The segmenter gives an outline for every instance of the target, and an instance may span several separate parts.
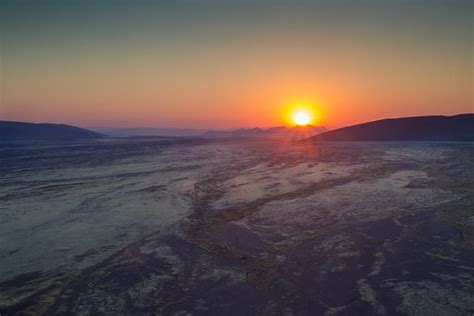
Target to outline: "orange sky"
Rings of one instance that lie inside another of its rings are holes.
[[[23,5],[3,5],[0,25],[2,29],[0,119],[42,122],[58,122],[88,127],[137,126],[160,127],[227,128],[289,124],[287,112],[295,105],[313,106],[318,124],[334,127],[386,117],[474,112],[473,83],[472,1],[437,2],[395,2],[383,5],[371,2],[330,4],[326,1],[273,5],[269,3],[255,4],[230,1],[220,5],[216,3],[154,5],[145,1],[125,1],[113,6],[104,1],[86,5],[78,0],[62,6],[60,1],[43,4],[28,2]]]

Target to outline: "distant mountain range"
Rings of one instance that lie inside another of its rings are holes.
[[[0,141],[39,140],[62,140],[93,139],[106,136],[119,137],[150,136],[175,137],[229,138],[280,138],[294,140],[313,141],[474,141],[474,113],[451,116],[426,116],[384,119],[328,131],[323,126],[301,126],[289,127],[283,126],[264,129],[259,128],[239,129],[227,131],[222,131],[191,129],[139,128],[96,129],[93,131],[68,125],[43,123],[39,124],[9,121],[0,121]]]
[[[356,125],[329,131],[303,140],[304,141],[474,141],[474,113],[451,116],[428,116],[410,117],[390,119],[384,119]]]
[[[116,137],[134,137],[149,136],[172,137],[194,137],[201,136],[211,130],[209,129],[192,129],[170,128],[155,128],[137,127],[135,128],[90,128],[90,130],[109,136]]]
[[[202,135],[207,138],[285,138],[293,140],[298,140],[322,133],[328,130],[321,126],[314,126],[308,125],[304,126],[286,127],[287,126],[274,127],[266,129],[257,128],[245,129],[240,129],[228,131],[210,131]]]
[[[224,131],[215,130],[195,129],[161,128],[92,128],[93,131],[113,137],[157,136],[172,137],[193,137],[216,138],[257,138],[261,137],[284,138],[288,138],[293,140],[297,140],[312,136],[326,131],[325,127],[307,126],[301,126],[291,127],[282,126],[265,129],[257,128],[240,129]]]
[[[103,137],[103,135],[89,130],[73,126],[62,124],[38,123],[31,123],[8,121],[0,121],[0,141],[40,140],[62,140],[85,139],[93,139]]]

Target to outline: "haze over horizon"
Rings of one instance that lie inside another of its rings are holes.
[[[264,127],[288,125],[288,109],[302,105],[312,108],[315,114],[313,125],[339,127],[383,118],[424,115],[452,115],[474,111],[473,80],[473,3],[469,1],[393,1],[387,2],[363,1],[355,4],[345,1],[286,2],[214,1],[197,2],[183,1],[168,3],[161,1],[29,1],[2,1],[0,5],[1,59],[0,120],[61,123],[87,127],[157,127],[229,129],[243,127]]]

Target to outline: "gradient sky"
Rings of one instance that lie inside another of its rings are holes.
[[[473,1],[244,1],[167,1],[83,1],[0,0],[1,61],[0,70],[0,119],[40,122],[59,122],[88,127],[136,126],[165,127],[223,128],[281,125],[285,123],[284,113],[294,103],[305,103],[315,106],[319,124],[333,127],[386,117],[474,112],[473,61]]]

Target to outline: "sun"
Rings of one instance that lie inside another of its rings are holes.
[[[294,113],[292,117],[294,123],[297,125],[303,126],[308,125],[311,121],[311,114],[307,111],[298,111]]]
[[[311,99],[303,98],[288,100],[282,104],[286,104],[281,108],[281,117],[283,122],[285,122],[285,125],[292,126],[298,126],[303,127],[309,125],[313,125],[319,123],[321,120],[321,111],[319,102],[317,102]]]

